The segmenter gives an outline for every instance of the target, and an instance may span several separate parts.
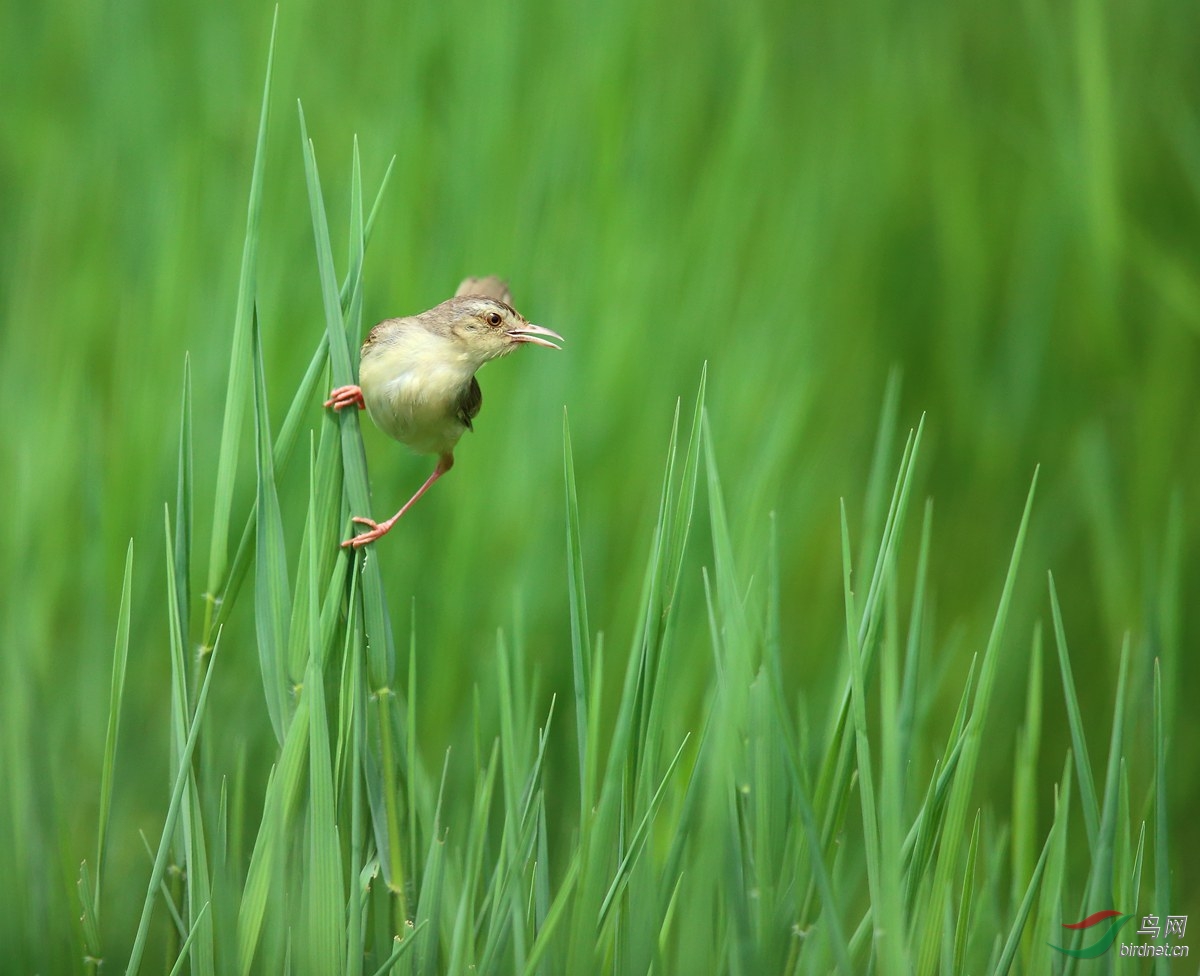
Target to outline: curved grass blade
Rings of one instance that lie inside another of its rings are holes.
[[[387,976],[402,957],[415,945],[416,937],[425,928],[427,923],[421,922],[416,924],[404,940],[398,937],[394,940],[395,947],[392,953],[388,958],[375,972],[372,976]]]
[[[280,476],[290,458],[298,438],[303,420],[310,409],[319,384],[323,380],[327,359],[327,339],[322,333],[303,378],[294,396],[275,440],[273,461],[276,477]],[[201,654],[205,653],[214,633],[228,620],[250,564],[250,558],[253,553],[258,511],[256,501],[246,519],[238,546],[217,600],[217,610],[202,638]],[[363,236],[365,241],[369,240],[395,161],[394,156],[386,170],[368,216]],[[339,295],[342,308],[348,310],[351,292],[351,280],[348,276],[343,282]]]
[[[180,631],[186,640],[190,632],[191,578],[190,568],[191,562],[193,519],[192,401],[190,356],[185,355],[178,460],[175,539],[174,543],[175,561],[176,598],[180,620]]]
[[[101,777],[95,879],[91,917],[92,924],[98,927],[101,884],[106,854],[108,829],[111,812],[113,773],[119,733],[120,717],[123,699],[129,644],[133,555],[134,548],[132,538],[128,544],[119,607],[110,692],[110,704]],[[89,953],[99,958],[101,950],[97,928],[92,931],[93,940],[87,947]],[[89,913],[85,912],[85,924]]]
[[[275,482],[261,346],[255,314],[253,332],[254,388],[258,509],[260,513],[257,535],[255,581],[255,618],[258,654],[268,713],[278,743],[283,744],[288,721],[289,687],[286,665],[288,627],[291,615],[291,599],[282,519]]]
[[[180,811],[184,790],[191,775],[191,759],[204,717],[213,671],[211,665],[206,673],[196,702],[195,709],[187,738],[181,751],[180,764],[172,789],[171,797],[142,912],[126,972],[130,976],[138,972],[148,933],[156,892],[165,872],[168,852]],[[211,661],[215,663],[218,647],[214,647]]]
[[[595,784],[589,781],[587,756],[589,752],[588,731],[588,684],[591,672],[591,650],[576,482],[568,416],[565,405],[563,415],[564,475],[566,496],[567,574],[571,635],[572,662],[580,786],[580,805],[581,817],[585,817],[591,808]]]
[[[1005,942],[1003,950],[994,971],[994,976],[1006,976],[1014,960],[1021,941],[1021,936],[1030,913],[1034,899],[1039,890],[1054,836],[1053,829],[1044,844],[1036,866]]]
[[[983,735],[1000,656],[999,652],[1026,537],[1039,474],[1035,469],[1015,541],[996,614],[984,653],[970,717],[964,730],[963,748],[948,799],[937,861],[934,867],[929,907],[926,913],[923,936],[914,941],[918,952],[917,973],[930,973],[936,969],[942,921],[942,906],[951,896],[951,878],[955,869]]]
[[[1170,876],[1171,868],[1168,851],[1168,814],[1166,780],[1167,744],[1164,722],[1164,700],[1160,660],[1156,658],[1154,662],[1154,722],[1155,802],[1155,903],[1161,917],[1166,917],[1171,913]],[[1170,964],[1164,956],[1156,959],[1156,971],[1163,976],[1170,971]]]
[[[393,743],[392,714],[402,706],[394,690],[394,642],[378,560],[372,557],[372,547],[365,547],[352,556],[362,575],[363,627],[366,636],[370,690],[378,697],[378,756],[366,756],[366,768],[380,861],[388,887],[397,897],[402,917],[408,918],[399,809],[400,794],[396,780],[404,743]],[[340,297],[336,283],[327,218],[313,144],[309,139],[302,109],[298,105],[307,184],[326,324],[326,333],[333,384],[350,384],[355,379]],[[338,413],[345,492],[352,512],[369,512],[370,498],[365,457],[357,411],[345,410]],[[360,180],[356,174],[353,183],[352,213],[358,215],[352,233],[362,237]],[[356,276],[351,279],[351,297],[360,285]]]
[[[1090,854],[1096,858],[1099,833],[1100,811],[1073,675],[1057,593],[1052,573],[1048,573],[1048,581],[1054,630],[1069,724],[1076,760],[1077,774],[1080,790],[1080,799]]]
[[[188,952],[200,926],[206,919],[212,902],[205,901],[199,911],[181,947],[175,962],[168,976],[181,976],[184,970],[185,963],[188,958]]]
[[[342,887],[342,865],[336,818],[336,795],[331,758],[323,672],[324,650],[318,613],[319,602],[317,572],[316,488],[317,482],[315,459],[310,451],[310,502],[308,516],[309,558],[307,572],[309,652],[304,692],[310,703],[307,878],[308,894],[306,937],[308,952],[305,962],[317,972],[337,972],[346,954],[346,929],[343,912],[345,897]]]
[[[229,525],[243,419],[251,387],[251,332],[254,302],[257,285],[257,268],[272,77],[279,9],[276,6],[272,27],[250,188],[246,228],[238,287],[227,391],[216,477],[212,531],[209,562],[207,616],[212,617],[216,595],[224,583],[228,560]]]

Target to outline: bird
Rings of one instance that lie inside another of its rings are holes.
[[[367,528],[340,544],[355,550],[382,537],[454,463],[454,449],[482,407],[482,392],[474,374],[486,363],[509,354],[525,343],[561,350],[562,335],[530,322],[514,308],[506,281],[494,276],[466,278],[451,298],[418,315],[383,320],[370,330],[360,350],[359,384],[334,388],[323,406],[338,411],[351,406],[366,410],[379,429],[418,453],[438,456],[432,475],[392,517],[380,523],[366,516],[354,516],[352,521]]]

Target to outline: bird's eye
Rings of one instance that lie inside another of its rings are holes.
[[[492,311],[486,314],[486,320],[492,327],[498,327],[502,322],[502,317],[498,312]]]

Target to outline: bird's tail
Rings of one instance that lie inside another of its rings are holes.
[[[454,297],[484,297],[500,301],[512,306],[512,299],[507,282],[496,276],[469,277],[463,280],[456,291]]]

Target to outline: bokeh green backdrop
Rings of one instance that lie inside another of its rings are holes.
[[[1197,721],[1195,712],[1200,474],[1200,6],[1180,0],[906,4],[883,2],[552,4],[295,3],[281,7],[258,293],[273,411],[281,413],[323,328],[294,102],[302,99],[337,230],[345,225],[351,138],[358,134],[369,188],[396,154],[396,169],[367,254],[367,318],[419,311],[446,297],[464,274],[504,273],[523,312],[567,336],[566,352],[527,351],[481,374],[486,406],[451,475],[379,549],[398,628],[416,614],[425,702],[423,749],[435,760],[469,722],[472,685],[490,682],[495,628],[520,631],[545,693],[570,691],[562,506],[561,411],[570,411],[594,626],[622,650],[630,632],[671,412],[709,363],[709,413],[729,506],[749,577],[777,512],[791,681],[820,722],[833,684],[842,626],[836,504],[845,496],[856,525],[889,371],[899,371],[903,427],[928,414],[921,492],[934,498],[935,628],[951,701],[990,622],[1026,489],[1038,462],[1043,469],[979,796],[1005,818],[1012,742],[1033,626],[1048,621],[1045,570],[1057,577],[1094,756],[1103,756],[1121,636],[1133,632],[1137,689],[1160,653],[1178,704],[1170,743],[1179,913],[1196,904]],[[157,832],[165,805],[167,680],[161,505],[172,498],[183,357],[190,352],[196,416],[197,539],[206,535],[256,118],[272,12],[266,4],[71,3],[0,6],[0,417],[0,736],[0,943],[21,957],[72,963],[77,862],[92,851],[113,629],[125,544],[136,539],[133,639],[112,841],[115,873],[141,879],[147,866],[135,831]],[[227,657],[214,694],[253,761],[269,761],[256,660]],[[372,429],[366,434],[377,516],[392,511],[429,469]],[[1047,709],[1044,811],[1068,741],[1060,708]],[[112,914],[126,921],[141,900],[141,881],[117,886]],[[698,655],[706,655],[698,569],[689,597]],[[1151,760],[1134,735],[1130,775],[1144,789]],[[295,478],[284,503],[298,513],[305,479]],[[1061,694],[1048,656],[1047,700]],[[238,506],[253,498],[244,472]]]

